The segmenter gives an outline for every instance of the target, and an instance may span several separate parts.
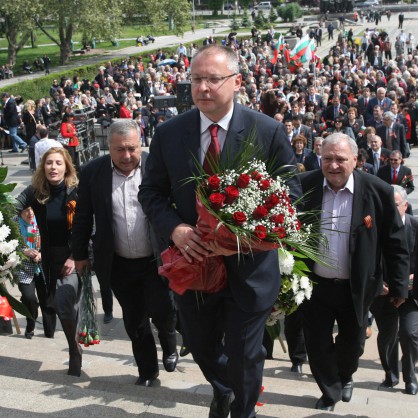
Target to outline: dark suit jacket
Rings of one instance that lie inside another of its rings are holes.
[[[351,291],[355,310],[359,326],[361,326],[370,305],[380,288],[382,279],[382,255],[388,259],[390,295],[394,297],[406,297],[408,293],[409,257],[404,227],[394,201],[392,188],[374,176],[355,170],[354,174],[354,191],[348,255],[349,259]],[[324,177],[320,170],[300,174],[304,194],[310,191],[310,198],[305,205],[305,211],[317,210],[322,208],[323,186]],[[369,215],[372,222],[371,228],[366,228],[365,219]]]
[[[366,113],[366,109],[367,107],[365,104],[365,99],[362,95],[361,97],[359,97],[357,102],[358,108],[358,113],[359,115],[363,115]],[[371,99],[369,96],[368,100],[367,105]],[[363,118],[366,119],[366,117]]]
[[[363,167],[363,170],[358,170],[370,174],[374,175],[377,173],[375,173],[373,165],[366,162]]]
[[[307,143],[306,148],[310,150],[312,149],[312,129],[307,126],[303,124],[301,124],[300,129],[300,135],[302,135],[307,139]]]
[[[411,169],[403,165],[399,166],[398,175],[396,184],[404,187],[407,193],[411,193],[414,189],[413,178],[412,174]],[[389,184],[393,184],[392,181],[392,169],[391,165],[381,166],[377,174],[377,176]]]
[[[317,156],[315,153],[311,153],[305,160],[305,163],[304,163],[306,171],[310,171],[320,169],[320,165],[319,165]]]
[[[195,188],[195,182],[186,180],[198,172],[195,162],[200,160],[200,115],[197,108],[166,121],[157,127],[152,141],[145,174],[139,192],[139,200],[159,240],[166,246],[175,227],[182,223],[196,225],[197,220]],[[224,257],[227,270],[229,288],[236,302],[244,311],[255,312],[268,309],[274,301],[280,286],[277,251],[268,251],[245,255]],[[256,129],[256,141],[264,155],[261,157],[266,161],[273,157],[275,169],[288,164],[295,166],[294,154],[284,132],[283,127],[267,116],[236,104],[221,155],[221,162],[227,165],[228,155],[234,157],[239,154],[248,136]],[[289,182],[294,196],[300,195],[299,179],[295,177]],[[290,166],[282,169],[289,172]]]
[[[324,118],[326,122],[333,122],[335,118],[334,115],[334,105],[331,105],[327,107],[324,113]],[[347,106],[341,104],[340,107],[340,111],[339,116],[343,118],[346,114],[348,109]]]
[[[392,136],[392,150],[400,150],[403,158],[407,157],[405,130],[403,125],[394,122],[393,127],[393,132],[396,136]],[[383,143],[383,147],[387,147],[387,129],[384,125],[376,128],[376,134],[381,137]]]
[[[20,119],[17,110],[16,104],[13,98],[10,98],[7,102],[3,109],[3,113],[4,123],[8,126],[6,127],[11,128],[16,127],[20,125]]]
[[[366,112],[366,116],[369,117],[373,117],[373,112],[374,106],[379,105],[377,97],[373,97],[375,98],[370,99],[367,106]],[[385,97],[383,101],[383,112],[389,111],[392,103],[391,99],[387,97]]]
[[[81,173],[78,191],[78,200],[73,225],[73,237],[72,248],[74,260],[83,260],[88,258],[88,244],[93,232],[93,214],[95,221],[95,229],[93,242],[94,264],[94,269],[100,283],[108,284],[110,280],[114,251],[114,239],[112,227],[113,220],[112,197],[112,171],[110,155],[106,155],[92,161],[84,167]],[[145,163],[147,156],[147,152],[142,152],[141,157],[141,172],[144,173]]]
[[[418,231],[418,219],[411,215],[405,213],[405,227],[410,259],[410,274],[414,274],[415,270],[416,262],[416,256],[418,253],[418,241],[417,237]]]
[[[380,164],[379,169],[382,165],[386,165],[389,164],[389,159],[391,152],[391,151],[385,148],[381,148],[380,153]],[[367,163],[368,163],[374,166],[373,150],[370,148],[368,149],[367,150],[368,156]]]

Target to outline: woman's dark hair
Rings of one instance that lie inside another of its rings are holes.
[[[72,113],[67,113],[65,112],[62,119],[62,123],[67,123],[69,118],[70,118],[74,117],[74,113],[70,112]]]

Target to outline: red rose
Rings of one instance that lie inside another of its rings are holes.
[[[261,180],[259,183],[259,186],[260,190],[265,191],[269,189],[270,185],[270,181],[266,179],[265,180]]]
[[[237,182],[237,186],[241,188],[245,188],[249,185],[251,178],[248,174],[241,174],[238,179]]]
[[[255,180],[257,180],[257,181],[262,179],[262,175],[257,171],[253,171],[251,174],[251,178]]]
[[[255,209],[254,208],[253,215],[254,219],[261,219],[267,216],[268,214],[268,210],[263,206],[258,205]]]
[[[246,220],[246,215],[242,212],[235,212],[232,217],[234,221],[237,225],[242,225]]]
[[[286,235],[286,231],[285,228],[281,227],[277,227],[273,228],[273,233],[277,234],[279,239],[283,239]]]
[[[282,224],[284,222],[285,218],[286,217],[282,214],[275,214],[270,217],[270,221],[276,224]]]
[[[277,195],[273,193],[266,199],[265,204],[264,206],[269,210],[270,210],[279,204],[279,199]]]
[[[295,212],[292,206],[290,204],[288,207],[288,210],[291,216],[293,216]]]
[[[217,190],[219,189],[221,180],[220,179],[217,175],[211,175],[207,180],[207,184],[209,189],[212,190]]]
[[[234,202],[239,196],[239,190],[234,186],[227,186],[225,189],[225,194],[226,200],[225,198],[225,203],[230,204]]]
[[[255,227],[254,231],[256,235],[259,239],[265,239],[267,236],[267,231],[266,227],[262,225],[259,225]]]
[[[225,197],[223,194],[219,193],[212,193],[209,197],[210,202],[213,209],[217,210],[223,207],[224,205]]]

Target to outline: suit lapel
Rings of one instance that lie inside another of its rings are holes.
[[[224,163],[228,162],[228,159],[233,157],[239,154],[242,143],[246,138],[243,136],[244,126],[243,121],[242,110],[238,104],[234,104],[234,110],[226,137],[224,146],[221,153],[221,162]]]
[[[107,218],[111,226],[113,218],[112,199],[112,171],[111,160],[110,155],[104,165],[103,176],[103,187],[98,187],[99,190],[98,193],[103,195],[103,200],[105,203],[107,214]]]
[[[355,240],[357,228],[363,225],[364,217],[370,215],[370,213],[364,213],[364,209],[368,206],[366,205],[367,197],[364,192],[364,187],[363,183],[362,176],[358,171],[354,171],[354,188],[353,201],[351,223],[349,248],[350,254],[353,254],[355,245]]]
[[[183,145],[185,149],[184,155],[186,155],[187,163],[191,172],[196,174],[196,161],[200,162],[201,145],[200,144],[200,113],[196,108],[195,112],[191,113],[191,118],[190,123],[186,123],[186,132],[183,138]]]

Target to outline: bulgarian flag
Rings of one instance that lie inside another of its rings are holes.
[[[278,53],[279,49],[282,52],[285,41],[285,40],[281,33],[280,32],[278,40],[275,46],[273,43],[273,57],[271,61],[272,64],[275,64],[277,61],[278,57]]]
[[[308,62],[308,63],[312,60],[314,55],[313,53],[315,49],[315,44],[313,40],[314,39],[311,39],[306,49],[304,54],[300,59],[301,62],[303,63]]]
[[[311,40],[308,34],[307,34],[299,40],[299,41],[295,46],[290,53],[290,58],[293,60],[300,60],[305,54],[310,44]]]

